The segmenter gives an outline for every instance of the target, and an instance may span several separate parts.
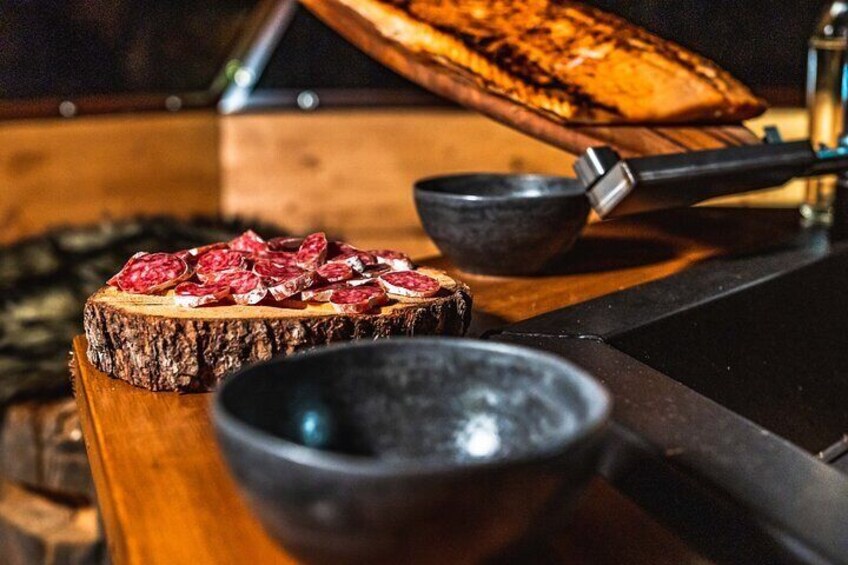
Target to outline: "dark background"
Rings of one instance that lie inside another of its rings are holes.
[[[13,0],[0,3],[0,99],[126,92],[178,92],[207,89],[224,65],[238,35],[243,32],[250,10],[256,6],[257,0],[183,0],[179,2],[156,0],[119,1],[97,0]],[[803,96],[806,43],[825,2],[818,0],[592,0],[588,2],[617,13],[661,35],[712,58],[775,103],[800,103]],[[301,9],[274,54],[258,87],[265,89],[353,87],[410,88],[404,81],[372,63]]]

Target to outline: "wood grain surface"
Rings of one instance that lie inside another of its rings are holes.
[[[534,110],[483,89],[477,84],[449,67],[424,58],[397,42],[391,41],[379,32],[372,23],[340,2],[332,0],[302,0],[303,4],[325,23],[371,57],[400,74],[439,95],[468,107],[516,129],[574,154],[579,154],[593,146],[610,145],[626,156],[680,152],[688,150],[707,149],[757,143],[757,138],[742,125],[649,127],[645,126],[568,126]]]
[[[74,355],[78,364],[75,389],[112,557],[115,564],[232,563],[287,563],[292,560],[266,536],[243,503],[218,454],[209,421],[209,394],[150,393],[110,378],[94,369],[85,359],[86,341],[81,337],[74,342]],[[534,278],[500,278],[451,273],[470,285],[475,295],[474,328],[478,332],[678,272],[711,256],[748,252],[798,229],[795,211],[699,208],[639,218],[591,224],[560,272]],[[574,525],[551,543],[561,563],[701,563],[703,559],[600,479],[596,480],[577,512]],[[451,269],[444,259],[433,258],[428,264]]]
[[[178,115],[164,114],[126,115],[64,119],[27,120],[0,122],[0,229],[0,242],[6,242],[61,225],[95,222],[107,217],[116,218],[142,214],[167,214],[184,218],[199,214],[214,215],[220,211],[220,180],[218,120],[213,112],[185,112]]]

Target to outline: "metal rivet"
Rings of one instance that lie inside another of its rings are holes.
[[[170,95],[165,100],[165,108],[170,111],[173,112],[179,111],[182,107],[182,101],[180,97],[174,95]]]
[[[304,110],[315,110],[319,105],[319,96],[313,91],[307,90],[299,93],[296,100],[298,107]]]
[[[74,117],[77,113],[77,107],[73,102],[69,101],[64,101],[59,104],[59,114],[66,118]]]

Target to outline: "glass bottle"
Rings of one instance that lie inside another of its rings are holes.
[[[846,72],[846,55],[848,51],[848,1],[838,0],[830,3],[826,8],[809,42],[807,77],[807,100],[809,115],[809,136],[815,147],[825,144],[830,147],[835,146],[839,137],[846,128],[844,107],[848,94],[848,76]],[[829,224],[832,220],[832,208],[837,180],[833,175],[808,180],[805,199],[801,207],[801,214],[807,222],[815,224]]]

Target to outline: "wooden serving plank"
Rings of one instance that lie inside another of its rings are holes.
[[[114,379],[98,371],[86,359],[87,343],[82,335],[74,340],[73,353],[75,364],[74,388],[87,450],[95,483],[111,561],[117,565],[128,564],[222,563],[295,563],[261,529],[240,496],[219,455],[210,421],[210,394],[153,393]]]
[[[250,306],[224,305],[190,308],[175,305],[172,291],[162,295],[129,294],[110,287],[104,287],[87,300],[84,313],[84,325],[89,344],[88,357],[95,366],[117,378],[151,390],[201,391],[213,389],[220,380],[245,365],[318,345],[353,339],[368,339],[398,335],[464,335],[470,319],[471,299],[469,287],[438,270],[419,269],[441,283],[440,293],[430,298],[407,298],[390,295],[391,302],[372,313],[354,315],[337,313],[331,304],[299,303],[295,306],[259,305]]]
[[[397,73],[439,95],[482,113],[508,126],[574,154],[579,154],[594,146],[609,145],[625,156],[647,155],[719,148],[759,143],[759,139],[741,124],[723,125],[626,126],[612,125],[566,125],[544,114],[485,90],[466,77],[448,67],[423,58],[399,43],[393,42],[384,37],[371,22],[336,0],[300,0],[306,7],[330,27],[368,55]]]

